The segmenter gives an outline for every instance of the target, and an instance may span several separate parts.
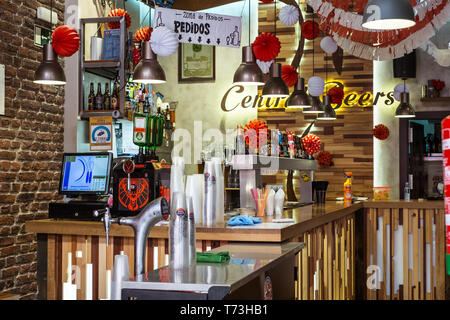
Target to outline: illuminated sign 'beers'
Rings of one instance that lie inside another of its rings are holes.
[[[253,96],[244,96],[239,103],[231,103],[229,100],[236,101],[235,97],[231,99],[231,97],[244,91],[244,87],[240,85],[234,85],[224,95],[221,102],[221,109],[225,112],[230,112],[240,107],[245,109],[250,108],[285,108],[285,103],[288,98],[264,98],[259,95]],[[384,102],[387,105],[392,105],[395,101],[393,90],[387,93],[381,92],[376,93],[375,98],[372,92],[366,92],[360,93],[353,91],[345,93],[342,102],[339,104],[334,104],[333,107],[336,110],[341,108],[360,107],[362,108],[371,107],[377,104],[380,99],[385,99]],[[326,82],[327,87],[332,85],[344,88],[344,86],[341,82],[335,81]]]

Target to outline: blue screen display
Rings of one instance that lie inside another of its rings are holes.
[[[107,187],[109,178],[108,174],[109,158],[107,155],[73,155],[69,156],[64,156],[62,174],[62,182],[61,191],[72,192],[90,192],[107,193],[106,187]]]

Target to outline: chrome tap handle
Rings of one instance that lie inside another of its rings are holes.
[[[111,216],[109,207],[104,208],[106,209],[102,209],[96,210],[94,212],[94,216],[97,217],[104,216],[100,219],[104,224],[104,226],[106,234],[106,245],[109,246],[109,237],[110,227],[112,223],[118,223],[118,219],[113,219]]]

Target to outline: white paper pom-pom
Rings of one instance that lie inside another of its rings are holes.
[[[338,47],[334,40],[331,37],[327,36],[322,39],[320,43],[320,46],[326,53],[331,54],[332,54],[337,51]]]
[[[401,97],[401,93],[404,92],[405,92],[409,93],[410,91],[408,87],[403,84],[398,84],[394,89],[394,98],[398,101],[400,101]]]
[[[294,6],[290,5],[287,5],[282,8],[279,13],[279,18],[282,23],[287,26],[289,26],[293,25],[298,22],[299,18],[299,13],[298,9]]]
[[[256,62],[259,67],[263,73],[263,74],[267,74],[269,72],[271,64],[272,64],[274,60],[269,61],[265,62],[257,59]]]
[[[315,96],[317,97],[321,95],[324,91],[325,84],[323,79],[317,76],[313,76],[315,77],[311,77],[308,81],[308,91],[311,96]]]
[[[161,26],[154,29],[151,35],[150,41],[151,47],[154,53],[160,56],[169,56],[176,52],[178,48],[179,41],[176,33],[169,29],[165,27]]]

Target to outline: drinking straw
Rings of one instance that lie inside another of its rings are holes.
[[[256,190],[252,188],[251,191],[251,193],[253,197],[255,204],[256,208],[255,206],[256,210],[258,210],[258,195],[257,190]]]
[[[269,194],[270,192],[270,188],[265,188],[264,196],[263,200],[262,205],[259,211],[259,216],[264,216],[265,205]]]

